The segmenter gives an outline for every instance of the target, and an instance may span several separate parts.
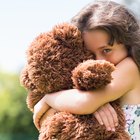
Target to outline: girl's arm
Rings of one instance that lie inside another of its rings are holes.
[[[139,76],[139,72],[137,67],[133,60],[131,58],[127,58],[122,61],[116,66],[116,70],[112,73],[113,79],[111,83],[109,84],[104,88],[92,91],[83,91],[75,89],[66,90],[50,94],[45,95],[44,100],[48,105],[57,110],[61,111],[65,111],[76,114],[87,114],[95,112],[100,106],[104,105],[104,104],[117,99],[124,95],[126,93],[132,90],[136,84],[136,83],[138,80]]]

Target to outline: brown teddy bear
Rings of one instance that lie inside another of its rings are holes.
[[[27,104],[30,110],[33,111],[34,105],[46,94],[50,94],[54,92],[62,90],[67,89],[77,88],[83,90],[88,90],[100,88],[106,86],[112,80],[111,73],[115,69],[114,65],[106,61],[100,60],[94,60],[94,56],[91,52],[87,50],[82,39],[80,31],[74,26],[67,23],[63,23],[54,27],[50,32],[44,33],[40,35],[34,40],[30,46],[27,51],[27,63],[24,69],[21,74],[21,82],[25,88],[29,91],[27,98]],[[107,131],[105,127],[100,125],[92,114],[86,115],[77,115],[69,113],[63,112],[58,112],[53,116],[45,119],[41,125],[40,131],[39,140],[128,140],[129,138],[125,130],[125,119],[118,100],[111,103],[113,107],[114,107],[118,114],[119,125],[116,127],[116,131],[114,132]]]

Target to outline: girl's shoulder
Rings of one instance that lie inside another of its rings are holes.
[[[129,63],[127,62],[134,63],[135,64],[134,60],[130,57],[127,57],[120,62],[121,63]]]
[[[130,57],[128,57],[126,58],[119,63],[116,67],[120,67],[122,69],[119,69],[124,71],[126,75],[128,75],[129,78],[130,76],[132,81],[132,79],[136,79],[140,77],[140,72],[137,65],[134,60]]]
[[[129,68],[129,72],[131,69],[133,71],[137,71],[139,73],[138,67],[134,60],[130,57],[128,57],[124,59],[117,65],[124,65],[124,67]]]

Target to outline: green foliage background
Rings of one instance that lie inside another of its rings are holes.
[[[27,93],[23,87],[21,87],[19,80],[19,74],[15,74],[7,73],[0,72],[0,140],[37,140],[38,138],[38,132],[35,127],[33,123],[32,117],[32,113],[29,110],[26,105],[26,99]]]

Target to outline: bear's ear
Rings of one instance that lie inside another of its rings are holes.
[[[73,48],[72,47],[74,48],[78,46],[80,46],[84,43],[83,42],[82,36],[80,30],[78,30],[78,28],[72,24],[68,23],[63,23],[59,24],[53,27],[52,32],[53,37],[56,41],[61,42],[59,43],[64,45],[61,45],[69,48]]]

